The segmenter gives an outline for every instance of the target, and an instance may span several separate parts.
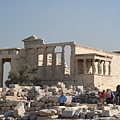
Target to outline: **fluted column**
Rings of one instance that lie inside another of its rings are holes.
[[[84,74],[88,73],[87,72],[86,60],[85,58],[84,60],[83,66],[84,68]]]
[[[95,74],[96,70],[95,65],[95,59],[93,59],[92,64],[92,74]]]
[[[35,52],[34,57],[35,60],[34,65],[38,66],[38,53],[37,48],[34,48],[34,54]]]
[[[52,77],[54,80],[55,76],[55,72],[56,60],[55,47],[55,45],[52,49]]]
[[[43,75],[45,79],[46,77],[46,72],[47,60],[46,47],[44,48],[43,61]]]
[[[17,63],[16,58],[11,58],[11,68],[12,72],[13,72],[17,70]]]
[[[0,61],[0,87],[3,87],[3,63],[1,58]]]
[[[61,60],[62,72],[62,78],[64,78],[65,70],[65,46],[62,46],[62,53]]]
[[[73,44],[74,45],[70,45],[71,49],[70,58],[70,74],[71,80],[75,80],[76,71],[75,64],[75,45]]]

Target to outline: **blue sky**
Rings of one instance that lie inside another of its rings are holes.
[[[78,44],[94,48],[110,51],[120,50],[120,32],[120,0],[0,0],[0,49],[8,47],[8,48],[17,47],[23,48],[23,44],[21,40],[32,35],[35,35],[40,38],[44,38],[46,44],[47,43],[53,43],[69,41],[74,41]]]
[[[74,41],[78,44],[94,48],[101,49],[108,51],[119,51],[120,49],[119,44],[120,46],[120,0],[0,0],[0,49],[3,48],[11,48],[15,47],[24,48],[23,44],[21,40],[32,35],[35,35],[40,38],[44,38],[46,44],[47,43],[52,43],[63,42]],[[4,71],[5,71],[4,78],[6,81],[7,73],[9,72],[10,68],[7,63],[6,65],[5,63],[5,67]]]

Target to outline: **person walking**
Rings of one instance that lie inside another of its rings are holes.
[[[101,93],[100,91],[100,100],[102,104],[103,106],[106,98],[106,93],[104,89]]]
[[[120,105],[120,85],[117,86],[118,99],[118,105]]]
[[[115,102],[117,106],[119,103],[119,89],[120,85],[118,85],[116,86],[115,97]]]
[[[106,96],[106,103],[109,104],[114,104],[114,99],[115,97],[113,92],[111,92],[111,89],[107,89]]]
[[[67,101],[67,99],[66,95],[62,92],[60,98],[59,97],[60,106],[64,106],[66,101]]]
[[[31,103],[31,98],[28,98],[26,103],[25,104],[25,109],[28,113],[30,111]]]

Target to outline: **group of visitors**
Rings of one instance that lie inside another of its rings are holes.
[[[100,94],[99,94],[102,105],[104,105],[105,101],[107,105],[108,104],[113,104],[120,105],[120,85],[117,85],[116,90],[115,92],[112,92],[111,89],[107,89],[106,92],[104,89],[101,93],[100,91]]]
[[[106,101],[106,104],[113,104],[114,105],[115,104],[120,105],[120,85],[117,85],[116,90],[114,93],[110,90],[112,89],[107,89],[106,91],[104,90],[101,92],[99,94],[102,105],[104,105]],[[62,92],[60,98],[59,96],[59,100],[60,106],[64,106],[66,101],[67,101],[67,98],[65,94],[63,93],[65,92]],[[30,109],[31,100],[29,97],[28,100],[25,106],[26,106],[26,110],[29,111]]]
[[[61,92],[61,96],[60,94],[59,100],[60,106],[64,106],[66,101],[67,101],[67,96],[63,93],[65,92]],[[31,98],[28,98],[26,103],[25,104],[25,108],[28,113],[30,111],[31,103]]]

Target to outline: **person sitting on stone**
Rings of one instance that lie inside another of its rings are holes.
[[[67,99],[66,95],[62,92],[60,98],[59,97],[60,106],[64,106],[66,101],[67,101]]]

